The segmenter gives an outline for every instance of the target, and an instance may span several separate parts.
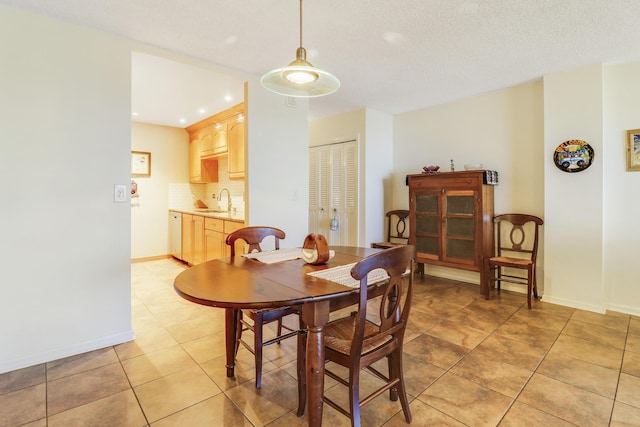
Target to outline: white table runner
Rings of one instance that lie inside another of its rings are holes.
[[[348,287],[359,288],[360,282],[352,277],[350,273],[355,263],[307,273],[308,275],[335,282]],[[386,280],[390,278],[384,269],[375,269],[368,273],[368,283],[370,284]]]
[[[243,254],[242,256],[250,259],[254,259],[261,262],[268,264],[276,263],[301,258],[302,252],[302,248],[284,248],[286,249],[275,250],[271,250],[260,252],[254,252],[247,254]]]

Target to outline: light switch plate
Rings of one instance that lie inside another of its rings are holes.
[[[114,187],[114,202],[119,203],[123,203],[127,201],[127,197],[126,194],[127,188],[126,184],[115,184]]]

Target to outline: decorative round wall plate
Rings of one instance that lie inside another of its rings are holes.
[[[561,170],[565,172],[579,172],[588,168],[594,162],[594,152],[592,148],[587,142],[580,140],[570,140],[564,142],[557,147],[554,153],[553,158],[554,164]]]

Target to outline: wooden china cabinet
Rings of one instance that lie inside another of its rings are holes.
[[[470,171],[427,174],[414,174],[406,176],[409,188],[410,206],[410,234],[409,243],[416,246],[416,260],[419,264],[419,271],[424,274],[424,264],[429,264],[474,271],[482,273],[483,260],[485,256],[492,256],[494,249],[493,217],[494,213],[494,187],[497,183],[497,173],[493,171],[476,170]]]

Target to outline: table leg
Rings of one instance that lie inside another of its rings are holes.
[[[227,308],[225,311],[225,334],[226,356],[227,377],[234,377],[235,360],[236,348],[237,344],[236,337],[238,325],[237,324],[237,320],[238,310]]]
[[[323,398],[324,382],[324,345],[323,341],[324,333],[324,327],[327,323],[329,319],[329,301],[321,301],[314,303],[304,304],[302,310],[303,320],[307,326],[306,365],[305,369],[307,390],[306,390],[309,425],[318,427],[322,425]]]

